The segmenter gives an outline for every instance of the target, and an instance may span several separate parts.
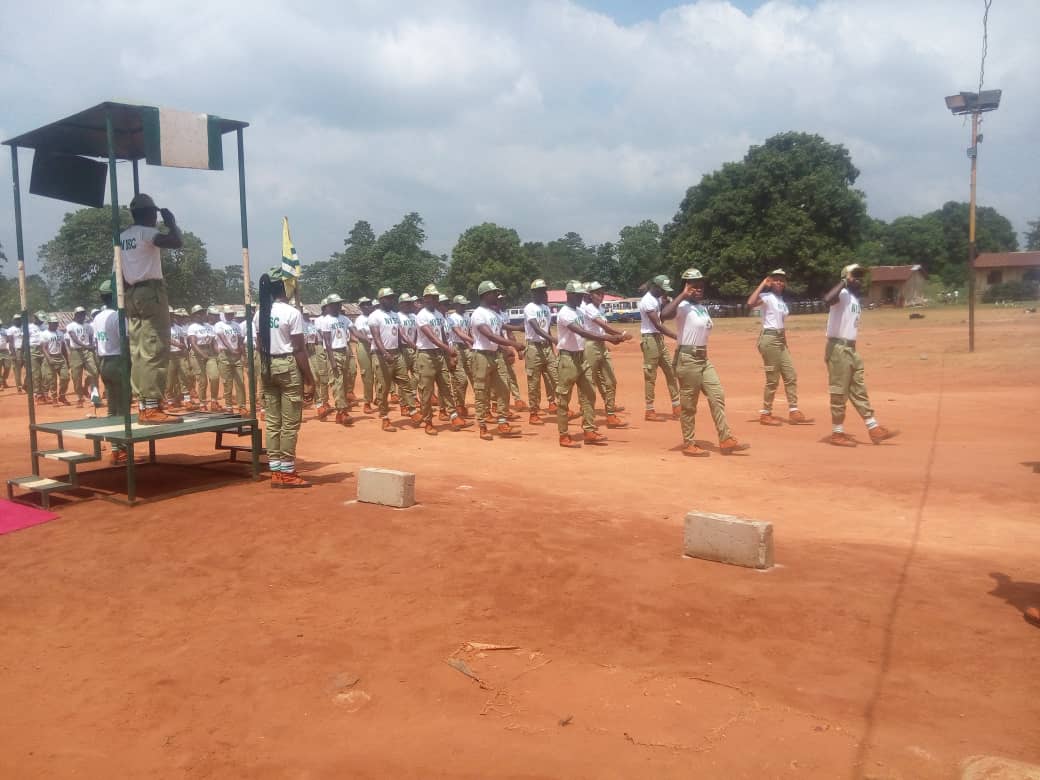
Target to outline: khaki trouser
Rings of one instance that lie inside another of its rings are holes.
[[[13,351],[12,360],[16,386],[19,389],[24,389],[24,378],[23,374],[24,370],[24,356],[22,350],[18,349]]]
[[[132,385],[136,389],[140,401],[160,401],[166,388],[166,375],[168,366],[170,330],[168,303],[165,281],[159,280],[147,280],[126,288],[125,299],[126,312],[128,320]]]
[[[42,371],[44,386],[53,398],[65,399],[69,382],[69,368],[64,355],[56,357],[46,357],[43,363]]]
[[[77,395],[81,400],[89,395],[89,388],[97,384],[98,369],[94,353],[88,348],[69,348],[70,363],[69,367],[72,385]]]
[[[404,359],[409,378],[409,386],[412,392],[413,396],[417,395],[416,353],[417,351],[410,347],[402,346],[400,349],[401,354]]]
[[[187,365],[187,355],[184,351],[170,352],[170,360],[167,374],[166,397],[172,400],[190,399],[194,387],[189,384],[190,370]]]
[[[500,352],[501,359],[499,362],[499,368],[502,378],[508,389],[509,396],[518,400],[521,398],[517,378],[514,367],[515,359],[515,354],[511,351],[503,356],[501,349]]]
[[[333,402],[337,410],[347,410],[349,406],[347,398],[347,393],[352,381],[354,360],[349,348],[331,351],[333,362],[330,368]]]
[[[561,350],[558,357],[557,413],[558,429],[561,436],[567,434],[569,419],[568,409],[573,388],[577,386],[579,403],[582,414],[582,428],[587,432],[596,430],[593,405],[595,394],[584,352],[576,352]]]
[[[763,331],[758,340],[758,350],[762,356],[766,377],[762,410],[766,412],[771,412],[775,395],[782,377],[789,410],[797,408],[797,377],[786,342],[785,336],[781,333]]]
[[[242,375],[243,359],[241,355],[230,354],[225,350],[218,353],[218,368],[223,386],[224,405],[226,409],[234,409],[236,396],[239,407],[245,407],[247,403],[244,380]]]
[[[316,406],[327,406],[329,402],[329,365],[327,355],[323,345],[307,344],[307,351],[311,370],[315,380],[315,397],[314,401]]]
[[[33,387],[33,391],[36,396],[46,396],[47,390],[44,384],[43,373],[43,368],[44,358],[42,348],[38,346],[30,347],[30,368]]]
[[[645,396],[646,410],[654,410],[656,375],[659,367],[663,373],[673,408],[679,405],[679,390],[671,359],[664,345],[664,336],[660,334],[643,334],[641,341],[641,348],[643,355],[643,367],[645,387]]]
[[[358,342],[357,353],[357,361],[362,379],[364,403],[371,404],[374,400],[373,383],[374,379],[374,375],[372,355],[372,348],[368,343]]]
[[[297,441],[302,419],[303,402],[302,398],[303,388],[302,374],[292,354],[284,356],[271,356],[270,374],[260,373],[264,397],[266,441],[269,461],[281,461],[283,471],[292,471],[295,460]]]
[[[833,339],[828,339],[825,351],[825,359],[828,370],[831,416],[833,425],[840,425],[845,421],[846,401],[849,401],[864,420],[873,417],[874,413],[870,403],[864,377],[864,364],[853,346],[842,344]]]
[[[551,345],[546,342],[530,342],[526,344],[525,361],[529,405],[532,413],[539,411],[541,400],[541,388],[543,377],[550,381],[554,394],[558,381],[558,366],[557,357]],[[551,400],[554,396],[550,395],[547,400]]]
[[[475,402],[475,415],[480,424],[484,424],[490,408],[490,401],[495,400],[498,404],[499,419],[504,423],[509,403],[509,391],[499,364],[505,363],[500,351],[471,350],[473,376],[472,379]]]
[[[403,407],[407,409],[409,413],[414,413],[416,409],[414,395],[411,388],[411,379],[408,372],[405,356],[398,350],[389,353],[385,360],[377,350],[372,356],[374,373],[377,374],[379,415],[384,418],[389,416],[389,395],[392,387],[396,386]]]
[[[465,406],[467,386],[471,380],[472,372],[472,358],[471,351],[466,345],[459,343],[454,346],[458,357],[454,369],[451,373],[455,400],[459,407]]]
[[[684,347],[680,347],[676,354],[676,374],[679,386],[681,407],[681,426],[684,443],[694,443],[696,410],[701,392],[706,396],[720,442],[732,437],[725,414],[725,401],[723,389],[716,371],[706,357],[697,357]]]
[[[606,414],[611,415],[616,414],[616,391],[617,383],[610,352],[604,342],[586,341],[585,350],[585,357],[593,385],[598,390],[604,401]]]
[[[193,352],[192,360],[197,381],[199,402],[205,403],[208,397],[213,401],[217,401],[220,377],[216,354]]]
[[[432,423],[432,399],[435,385],[439,395],[441,410],[454,414],[457,405],[446,357],[440,349],[433,350],[418,350],[416,357],[416,370],[419,392],[420,409],[425,423]]]
[[[8,351],[0,352],[0,383],[6,385],[8,377],[10,373],[13,360],[12,354]]]
[[[123,396],[123,377],[125,369],[125,364],[121,355],[105,356],[100,358],[100,375],[103,380],[107,405],[107,415],[123,417],[129,411],[129,400]],[[120,450],[126,448],[121,444],[113,443],[112,450]]]

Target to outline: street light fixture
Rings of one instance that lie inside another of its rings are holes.
[[[976,223],[976,179],[978,144],[983,140],[978,131],[980,113],[996,110],[1000,105],[1002,90],[985,90],[977,93],[971,92],[962,92],[945,98],[946,107],[955,115],[965,115],[970,114],[972,118],[971,145],[966,152],[971,161],[969,223],[968,294],[969,316],[969,352],[974,352],[975,318],[975,271],[976,247],[975,243]]]

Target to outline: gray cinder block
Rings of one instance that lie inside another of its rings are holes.
[[[358,501],[400,508],[406,508],[415,504],[415,474],[401,471],[378,468],[364,468],[358,472]]]
[[[684,535],[684,554],[688,556],[759,569],[771,568],[774,564],[772,523],[728,515],[696,511],[691,511],[685,516]]]

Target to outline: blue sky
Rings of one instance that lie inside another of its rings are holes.
[[[289,216],[297,249],[306,264],[338,251],[355,220],[366,219],[380,233],[414,210],[424,216],[430,250],[448,253],[466,228],[488,220],[516,229],[523,240],[549,241],[575,230],[590,244],[616,240],[620,228],[648,219],[671,220],[689,185],[778,132],[812,132],[849,148],[872,216],[887,219],[934,210],[947,201],[968,199],[968,128],[944,109],[943,96],[976,87],[981,29],[981,0],[770,0],[699,0],[685,4],[612,0],[519,0],[505,4],[473,0],[272,0],[268,2],[185,0],[157,25],[154,8],[104,0],[68,5],[56,16],[48,4],[0,0],[8,27],[19,30],[0,51],[0,138],[7,138],[111,98],[249,120],[246,140],[252,256],[258,271],[279,257],[282,215]],[[1040,183],[1035,142],[1040,113],[1035,77],[1040,67],[1033,31],[1040,29],[1040,1],[1000,0],[991,10],[987,85],[1005,90],[1000,110],[987,116],[979,163],[979,202],[1006,214],[1019,232],[1040,215]],[[180,223],[206,241],[214,267],[238,262],[240,256],[234,143],[227,141],[225,174],[143,167],[143,188],[174,209]],[[33,271],[38,247],[55,235],[68,204],[27,195],[24,204],[27,263]],[[0,242],[11,260],[2,272],[14,273],[14,233],[10,196],[0,197]],[[120,37],[116,49],[99,54],[111,17],[134,34]],[[8,156],[0,155],[0,180],[9,181]],[[32,162],[27,151],[20,159],[25,182]],[[120,190],[130,192],[129,173],[121,171]]]

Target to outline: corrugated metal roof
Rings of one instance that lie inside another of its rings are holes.
[[[975,263],[976,268],[1038,267],[1040,267],[1040,251],[1025,251],[1021,252],[983,253],[977,255]]]
[[[902,266],[875,266],[870,269],[870,278],[871,282],[901,282],[906,281],[911,278],[912,274],[916,271],[924,272],[922,266],[918,265],[904,265]]]

